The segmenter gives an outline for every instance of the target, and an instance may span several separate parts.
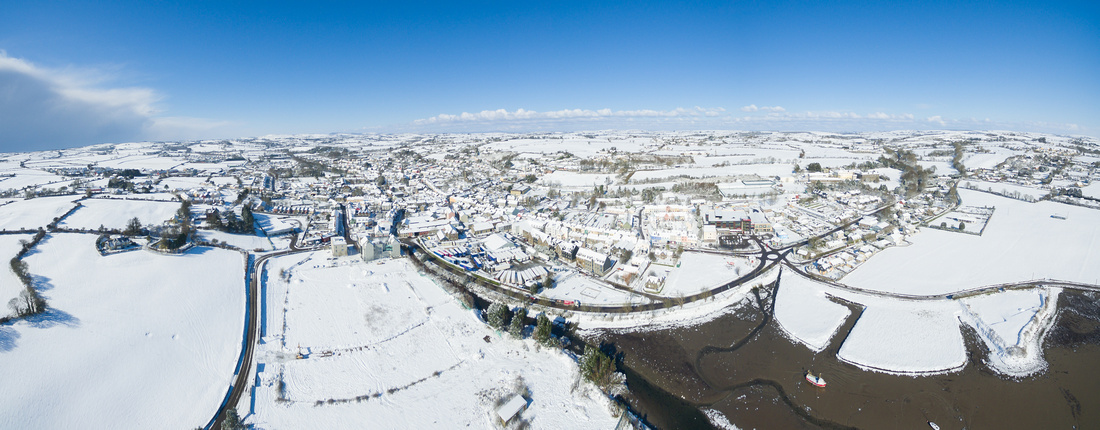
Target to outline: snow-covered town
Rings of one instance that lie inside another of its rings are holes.
[[[229,140],[102,144],[63,150],[0,154],[0,250],[12,264],[1,276],[0,379],[24,389],[0,391],[0,426],[7,428],[81,428],[89,417],[134,427],[216,428],[228,419],[262,428],[496,428],[645,428],[645,414],[626,398],[632,387],[599,342],[606,333],[682,328],[754,308],[763,295],[785,340],[815,355],[830,354],[851,371],[919,378],[954,373],[980,363],[1004,380],[1031,378],[1048,371],[1043,344],[1057,317],[1062,292],[1100,293],[1100,142],[1093,138],[1004,131],[936,131],[843,133],[606,131],[583,133],[378,134],[288,135]],[[723,414],[707,408],[711,426],[731,425]],[[984,355],[969,354],[969,338],[978,340]],[[62,388],[76,377],[86,389]]]

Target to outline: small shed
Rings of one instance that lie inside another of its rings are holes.
[[[527,407],[527,401],[521,395],[515,395],[496,409],[496,413],[502,423],[507,423]]]

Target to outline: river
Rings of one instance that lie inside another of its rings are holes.
[[[860,315],[859,306],[851,305],[853,312],[826,349],[819,354],[787,338],[770,317],[771,287],[761,289],[759,301],[754,296],[730,306],[726,314],[705,323],[672,329],[588,331],[588,341],[610,343],[621,353],[631,392],[626,398],[635,410],[660,429],[711,428],[700,411],[707,409],[717,411],[739,428],[866,428],[928,429],[930,420],[944,429],[1023,428],[1098,428],[1100,421],[1100,323],[1100,295],[1067,290],[1060,294],[1057,320],[1044,340],[1044,355],[1049,368],[1031,377],[1016,379],[999,376],[986,365],[984,345],[966,325],[962,328],[970,360],[962,370],[946,374],[923,376],[901,376],[863,370],[838,360],[835,353]],[[814,387],[803,379],[806,368],[822,374],[828,381],[827,389]]]

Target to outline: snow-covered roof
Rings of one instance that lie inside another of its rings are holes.
[[[578,251],[577,258],[586,260],[591,261],[600,262],[604,262],[608,257],[607,255],[587,248],[582,248]]]
[[[501,235],[499,234],[494,234],[485,238],[483,245],[485,249],[491,251],[514,247],[515,245],[510,241]]]
[[[498,407],[496,411],[501,420],[505,422],[509,421],[513,417],[526,407],[526,402],[524,398],[520,396],[514,396],[509,400],[499,407]]]

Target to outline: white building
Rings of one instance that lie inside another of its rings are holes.
[[[348,248],[346,240],[342,237],[333,237],[331,240],[331,248],[333,257],[340,257],[348,255]]]

